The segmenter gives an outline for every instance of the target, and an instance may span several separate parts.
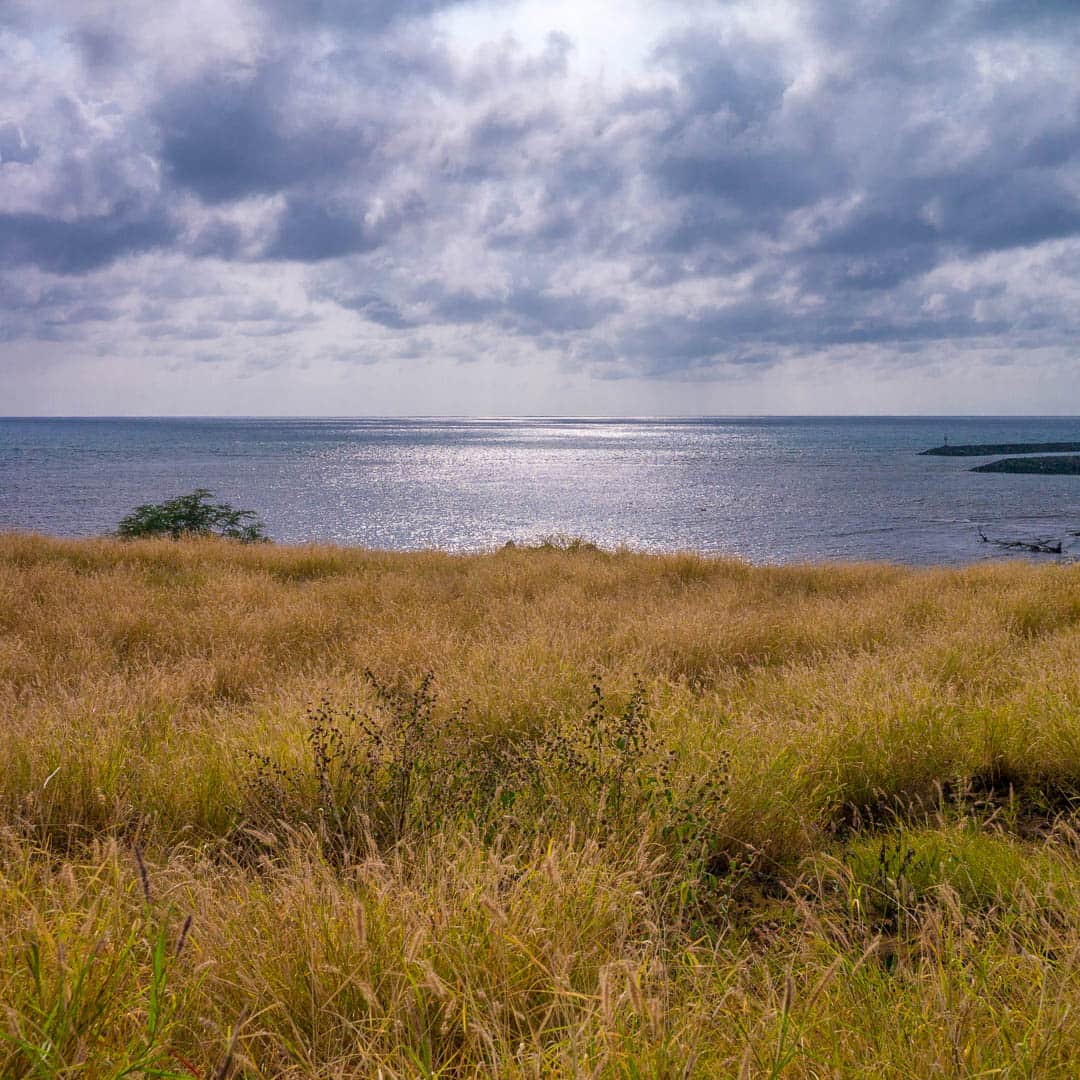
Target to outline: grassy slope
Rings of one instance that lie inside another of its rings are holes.
[[[472,557],[166,542],[73,542],[0,535],[0,1033],[0,1076],[115,1076],[130,1068],[212,1077],[226,1059],[252,1076],[494,1075],[1075,1076],[1080,1068],[1080,879],[1069,805],[1080,788],[1080,568],[986,565],[963,570],[915,571],[883,566],[760,569],[700,557],[519,550]],[[435,675],[434,754],[418,771],[402,841],[328,843],[319,790],[297,783],[287,804],[258,802],[251,751],[312,779],[308,707],[321,699],[385,716],[364,668],[386,684]],[[627,774],[654,793],[622,810],[572,762],[588,741],[591,685],[599,677],[610,717],[621,716],[639,678],[655,732]],[[539,803],[464,793],[447,753],[472,760],[476,746],[539,746]],[[690,799],[711,774],[721,783],[704,802]],[[674,793],[658,811],[657,778]],[[148,902],[134,851],[144,852]]]

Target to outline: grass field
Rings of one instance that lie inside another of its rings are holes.
[[[1005,564],[923,571],[876,565],[760,568],[718,559],[600,552],[578,545],[461,556],[185,542],[60,541],[12,534],[0,542],[0,1077],[542,1077],[1073,1077],[1080,1074],[1080,719],[1080,567]]]

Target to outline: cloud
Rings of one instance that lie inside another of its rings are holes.
[[[273,259],[296,260],[304,262],[330,259],[356,252],[369,251],[379,246],[380,238],[365,228],[363,220],[347,212],[312,201],[294,198],[289,200],[273,238],[266,251],[266,257]]]
[[[203,201],[212,204],[238,200],[254,194],[273,192],[344,170],[350,164],[361,168],[367,147],[361,132],[345,129],[316,115],[288,118],[282,98],[289,73],[278,65],[269,65],[252,74],[240,71],[198,76],[189,83],[171,90],[155,109],[155,119],[161,132],[161,160],[167,175],[177,186],[191,190]]]
[[[558,294],[533,287],[519,286],[504,295],[482,296],[466,291],[442,294],[430,306],[430,318],[434,321],[463,324],[491,321],[511,333],[529,336],[544,334],[560,334],[591,329],[622,306],[616,299],[591,297],[581,294]]]
[[[93,74],[113,70],[129,56],[130,44],[120,28],[114,25],[102,25],[91,22],[85,22],[77,25],[71,33],[70,37],[87,69]]]
[[[0,166],[11,164],[32,164],[38,156],[38,148],[27,142],[19,126],[13,122],[8,122],[0,125]]]
[[[148,337],[183,343],[216,341],[215,356],[251,336],[288,338],[297,365],[344,352],[391,364],[428,342],[444,357],[542,355],[603,378],[661,380],[771,371],[782,357],[903,354],[913,366],[944,341],[995,352],[1069,346],[1076,334],[1075,268],[1080,246],[1080,89],[1074,71],[1080,12],[1073,3],[972,0],[886,4],[841,0],[773,9],[747,3],[665,9],[639,66],[616,82],[582,66],[584,51],[533,2],[532,19],[544,30],[523,41],[460,36],[457,2],[226,0],[197,50],[186,24],[132,3],[88,13],[83,5],[13,5],[0,44],[0,64],[17,75],[0,93],[0,259],[17,333],[92,338],[107,323],[135,354]],[[60,280],[75,291],[60,304],[41,301]],[[288,304],[264,295],[271,283],[287,291]]]
[[[120,257],[146,251],[167,244],[176,235],[167,218],[155,213],[130,212],[123,206],[107,214],[69,221],[41,214],[0,214],[0,259],[10,265],[31,264],[58,274],[81,274],[107,265]]]
[[[385,29],[395,22],[428,16],[444,8],[451,7],[463,0],[259,0],[258,6],[273,22],[295,28],[313,27],[332,28],[345,31],[370,33]]]

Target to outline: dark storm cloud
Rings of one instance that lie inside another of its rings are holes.
[[[1080,86],[1074,76],[1080,5],[1070,2],[823,0],[797,7],[800,23],[785,37],[727,18],[728,5],[704,6],[695,25],[657,43],[643,69],[616,90],[576,76],[574,42],[559,32],[530,46],[492,42],[472,55],[454,52],[430,21],[450,0],[351,3],[344,0],[233,0],[196,49],[162,29],[137,4],[86,16],[82,6],[12,6],[8,28],[38,49],[36,69],[0,34],[0,59],[20,80],[0,92],[0,260],[6,271],[67,276],[80,282],[64,307],[20,307],[20,334],[37,318],[42,335],[128,315],[133,335],[206,341],[232,332],[275,336],[311,326],[330,305],[381,333],[387,357],[412,352],[421,332],[454,336],[460,353],[482,334],[532,343],[610,374],[670,378],[729,365],[763,370],[776,356],[847,346],[920,350],[939,340],[1068,343],[1076,331],[1070,288],[1080,233]],[[200,275],[207,264],[229,267],[237,283],[296,268],[313,307],[307,318],[268,308],[265,319],[209,314]],[[125,308],[97,295],[97,280],[136,256],[174,260],[174,296],[144,294]],[[1038,304],[1016,294],[1008,263],[1022,253],[1044,261]],[[56,63],[62,47],[77,63]]]
[[[313,201],[300,198],[290,198],[275,234],[265,253],[267,258],[311,262],[340,257],[351,253],[369,251],[379,246],[381,238],[364,227],[364,223],[354,215]]]
[[[296,195],[289,196],[272,238],[262,253],[263,258],[302,262],[319,262],[351,254],[371,252],[380,247],[400,229],[412,222],[421,220],[425,212],[423,200],[414,193],[409,193],[393,208],[384,208],[376,220],[369,220],[361,207]]]
[[[381,30],[398,21],[430,15],[441,9],[454,6],[463,0],[259,0],[258,6],[274,21],[292,27],[332,27],[369,32]]]
[[[1018,173],[995,178],[984,185],[957,185],[944,202],[945,229],[974,252],[1000,250],[1029,245],[1050,239],[1070,237],[1080,232],[1080,198],[1058,178],[1040,173],[1032,174]]]
[[[391,330],[405,330],[413,327],[414,323],[404,315],[400,307],[375,294],[361,294],[354,296],[335,294],[331,291],[325,291],[320,294],[323,298],[332,300],[342,307],[355,312],[367,321]]]
[[[114,68],[129,55],[129,43],[119,27],[89,23],[83,23],[72,30],[71,39],[76,46],[83,62],[91,72],[105,71]]]
[[[211,257],[229,260],[241,257],[244,245],[244,233],[236,224],[226,221],[214,220],[195,231],[187,246],[188,253],[197,258]]]
[[[284,115],[289,72],[276,63],[251,74],[241,71],[198,75],[188,83],[172,90],[156,109],[155,118],[161,132],[161,157],[167,174],[179,187],[188,188],[209,204],[232,201],[254,194],[268,193],[342,172],[348,164],[362,168],[368,145],[364,134],[313,114],[290,120]]]
[[[593,329],[608,317],[622,310],[623,304],[615,298],[582,294],[556,294],[528,284],[521,284],[506,292],[481,295],[465,289],[447,292],[441,284],[433,283],[414,289],[409,296],[408,316],[402,308],[375,294],[348,295],[332,287],[321,290],[320,295],[356,312],[369,322],[394,330],[414,329],[422,325],[468,326],[488,323],[516,336],[560,335]]]
[[[642,162],[655,183],[658,196],[671,211],[652,239],[657,251],[684,253],[711,246],[749,242],[750,234],[780,235],[790,214],[850,185],[849,168],[836,147],[832,119],[805,104],[789,104],[786,99],[792,80],[776,51],[743,40],[723,41],[704,35],[682,35],[657,51],[657,61],[677,75],[679,90],[653,103],[663,121],[641,149]]]
[[[81,274],[103,267],[123,256],[143,252],[169,243],[175,237],[175,231],[166,217],[157,213],[130,213],[121,208],[110,213],[71,221],[34,213],[0,214],[0,261],[6,265],[31,264],[58,274]]]
[[[440,296],[429,306],[433,321],[462,324],[491,321],[511,333],[529,336],[551,333],[558,334],[592,329],[609,315],[621,309],[621,303],[614,298],[594,297],[578,294],[557,295],[535,287],[523,285],[515,288],[505,295],[482,296],[466,291],[450,293]]]
[[[604,356],[620,363],[610,375],[617,377],[630,375],[669,376],[682,371],[694,373],[723,362],[766,367],[777,362],[782,350],[806,350],[843,345],[875,345],[902,346],[925,343],[943,338],[962,339],[994,335],[1007,329],[1006,322],[978,320],[959,312],[943,318],[909,317],[847,317],[840,320],[831,312],[797,315],[779,304],[749,302],[734,308],[697,317],[664,316],[627,328]]]
[[[1080,31],[1080,10],[1074,0],[985,0],[975,6],[967,18],[973,27],[984,32],[1003,33],[1025,32],[1056,35],[1069,28]]]

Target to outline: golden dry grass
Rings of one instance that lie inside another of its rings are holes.
[[[926,572],[879,565],[765,568],[697,556],[520,549],[475,556],[164,542],[66,541],[0,535],[0,1075],[7,1076],[512,1076],[1073,1076],[1080,1072],[1080,882],[1072,807],[1080,791],[1080,567],[1002,564]],[[391,798],[387,781],[345,825],[341,778],[313,768],[310,706],[324,699],[339,724],[346,708],[400,720],[377,687],[415,687],[430,671],[438,696],[407,794],[408,824],[392,835],[373,826],[373,800]],[[652,742],[636,757],[610,741],[590,750],[589,709],[597,679],[608,719],[625,716],[639,682]],[[264,755],[290,779],[259,788],[251,754]]]

